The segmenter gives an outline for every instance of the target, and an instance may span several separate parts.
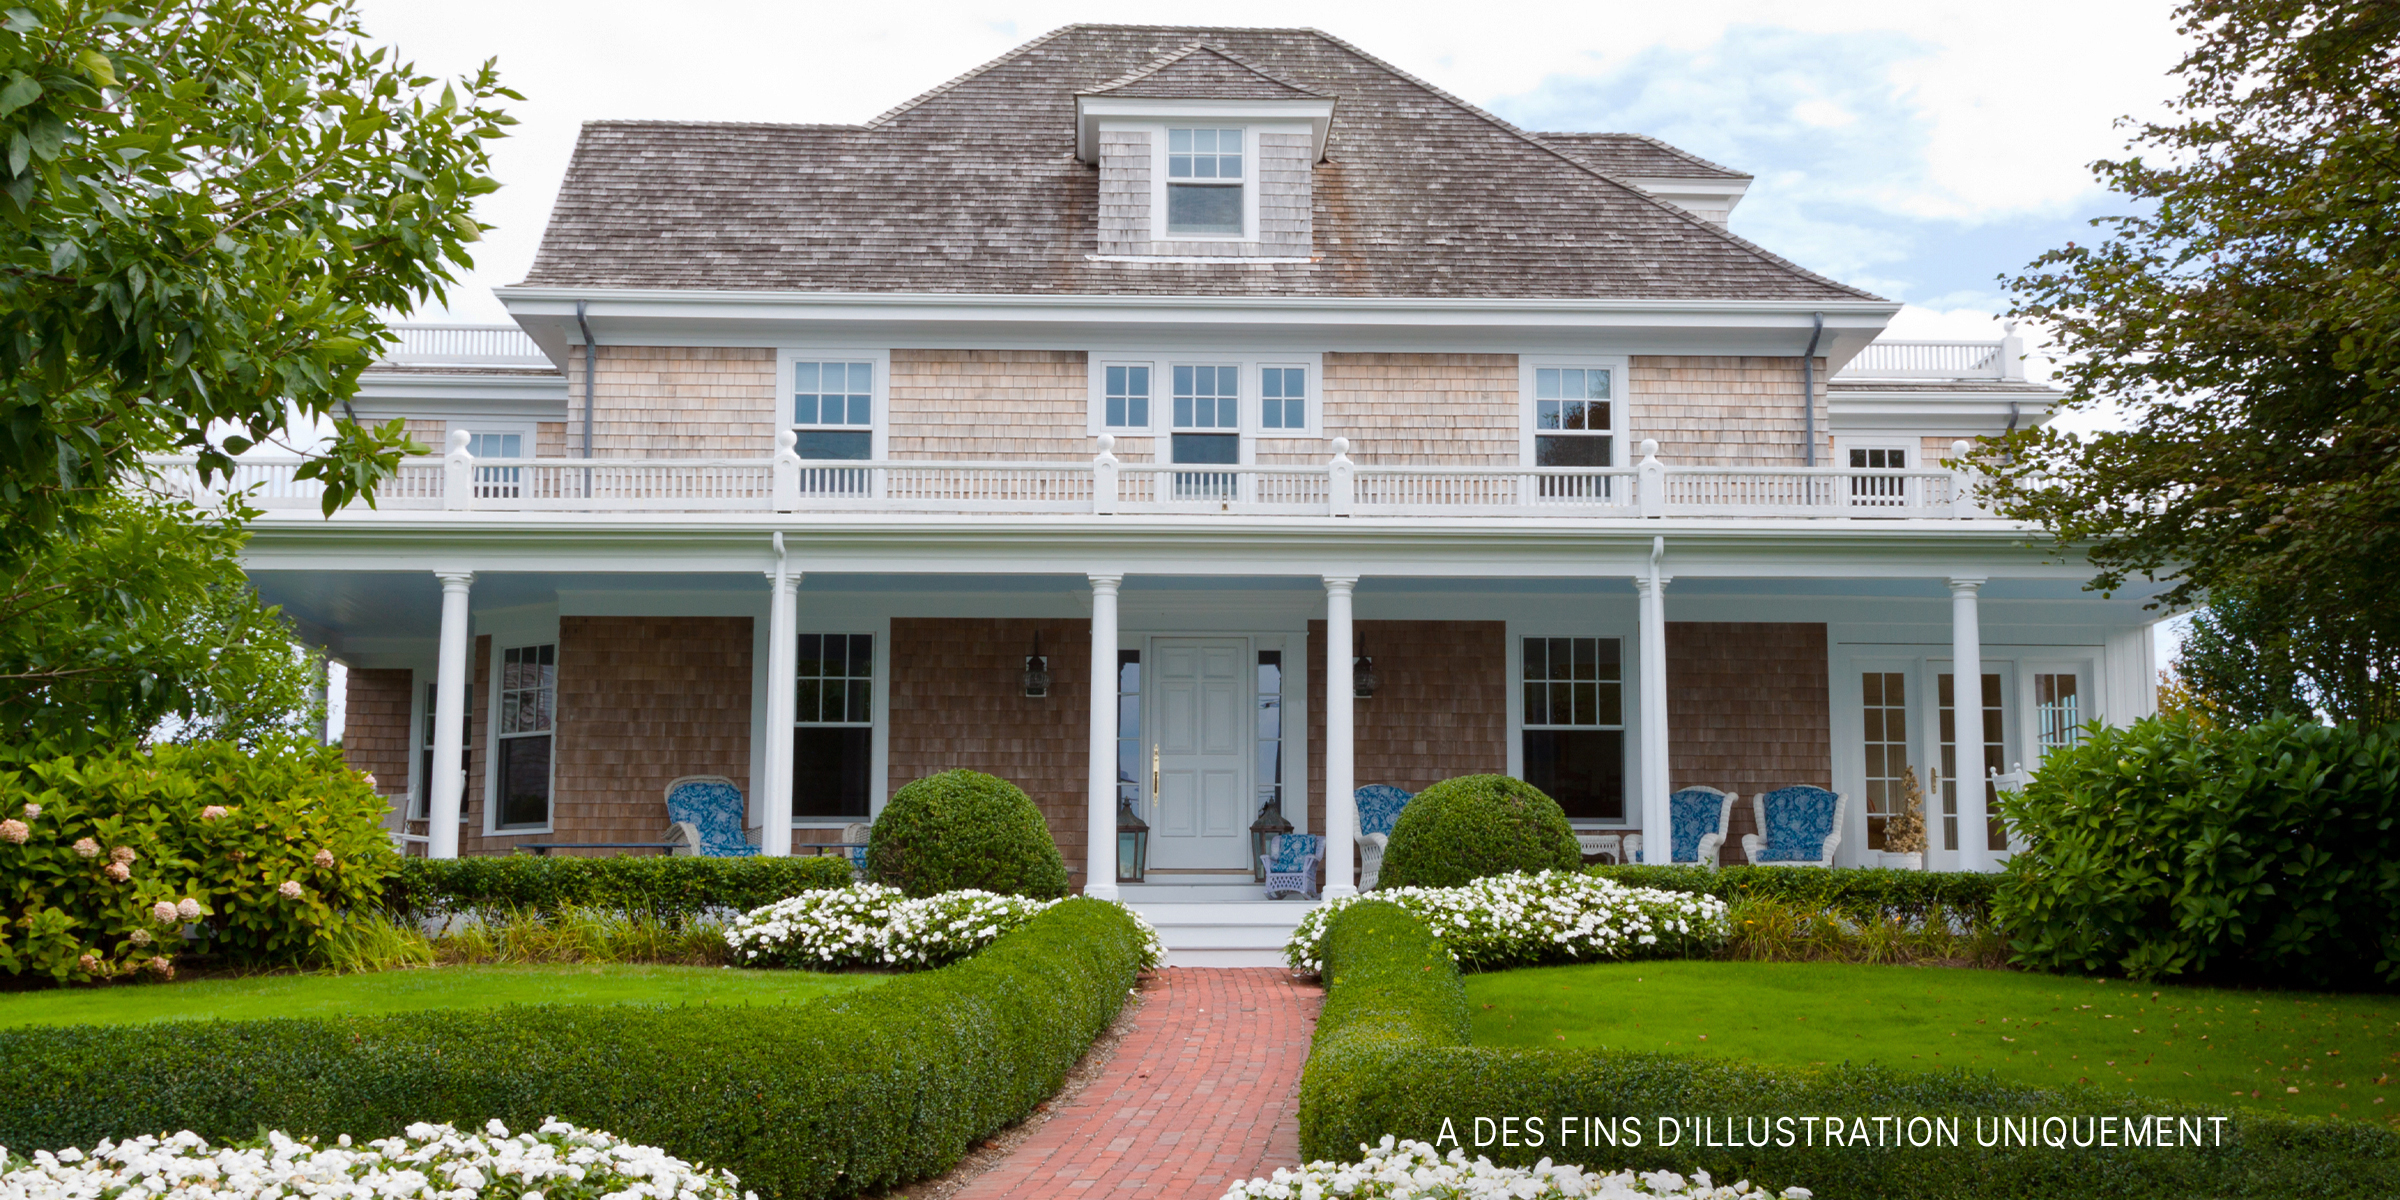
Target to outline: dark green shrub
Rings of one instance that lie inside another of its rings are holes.
[[[1814,1070],[1768,1069],[1698,1058],[1583,1050],[1531,1051],[1474,1048],[1463,1035],[1464,993],[1441,948],[1421,925],[1413,937],[1397,924],[1416,920],[1392,906],[1359,904],[1335,916],[1327,931],[1328,993],[1300,1090],[1302,1158],[1349,1161],[1386,1134],[1435,1143],[1447,1125],[1465,1151],[1515,1166],[1545,1158],[1600,1169],[1707,1171],[1716,1179],[1888,1200],[2018,1200],[2023,1197],[2341,1197],[2400,1194],[2400,1137],[2374,1125],[2217,1112],[2090,1089],[2058,1091],[2012,1086],[1966,1072],[1920,1073],[1847,1064]],[[2080,1119],[2083,1139],[2094,1142],[2095,1117],[2142,1120],[2160,1115],[2223,1130],[2223,1146],[1979,1145],[1976,1121],[1988,1136],[2002,1117]],[[1791,1146],[1774,1125],[1754,1137],[1759,1120],[1806,1117],[1862,1121],[1871,1132],[1879,1118],[1934,1118],[1957,1123],[1958,1145],[1811,1145],[1794,1126]],[[1477,1119],[1519,1118],[1512,1145],[1480,1140]],[[1526,1117],[1540,1118],[1541,1140],[1527,1138]],[[1628,1119],[1641,1134],[1638,1144],[1622,1138]],[[1675,1144],[1661,1145],[1661,1125],[1674,1126]],[[1619,1132],[1619,1145],[1595,1134],[1603,1126]]]
[[[1873,868],[1802,869],[1737,865],[1714,869],[1697,865],[1601,865],[1584,868],[1587,873],[1630,886],[1714,896],[1730,903],[1742,899],[1774,899],[1807,909],[1836,911],[1852,917],[1869,918],[1889,916],[1915,920],[1939,912],[1979,921],[1988,919],[1993,898],[2002,882],[1998,875],[1970,872],[1935,872]]]
[[[19,1153],[186,1128],[213,1139],[248,1138],[264,1127],[312,1135],[388,1136],[419,1120],[532,1127],[551,1114],[732,1171],[764,1197],[797,1200],[870,1193],[948,1170],[970,1145],[1024,1116],[1059,1087],[1066,1073],[1119,1011],[1137,977],[1143,938],[1127,911],[1101,901],[1071,900],[1036,917],[973,959],[834,998],[790,1006],[706,1007],[551,1005],[369,1017],[0,1030],[0,1143]]]
[[[1490,875],[1548,870],[1574,871],[1581,866],[1581,851],[1560,805],[1532,785],[1504,775],[1478,775],[1444,779],[1410,800],[1395,823],[1378,878],[1379,889],[1408,886],[1453,887]]]
[[[1070,882],[1064,862],[1037,806],[1020,788],[1003,779],[967,770],[952,770],[917,780],[895,793],[873,825],[868,852],[869,879],[898,888],[913,898],[967,888],[1047,899],[1064,895]]]
[[[512,855],[441,860],[414,858],[404,859],[386,884],[384,902],[389,911],[403,917],[437,917],[451,914],[526,911],[555,914],[569,907],[621,910],[679,927],[698,917],[718,910],[748,911],[800,893],[849,886],[853,874],[847,858],[829,856],[721,858],[658,855],[600,858]]]
[[[2123,729],[2088,726],[2082,744],[2051,752],[2025,791],[2003,798],[2002,814],[2031,844],[2011,859],[1993,904],[2023,966],[2138,978],[2186,977],[2345,989],[2400,984],[2400,729],[2359,730],[2284,716],[2242,729],[2205,730],[2180,718],[2149,718]]]
[[[398,863],[381,823],[388,807],[333,748],[274,742],[249,750],[219,741],[27,762],[0,773],[0,893],[0,974],[88,980],[146,967],[169,973],[174,955],[189,950],[250,965],[312,964],[362,915],[372,911],[386,874]],[[190,944],[181,935],[187,924],[203,936]]]

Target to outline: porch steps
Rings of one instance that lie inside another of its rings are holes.
[[[1153,924],[1167,950],[1166,965],[1181,967],[1284,967],[1283,947],[1304,914],[1316,905],[1314,901],[1262,899],[1260,888],[1245,878],[1239,883],[1144,884],[1123,886],[1121,899]]]

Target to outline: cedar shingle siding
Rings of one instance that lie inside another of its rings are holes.
[[[1801,408],[1801,359],[1796,357],[1711,356],[1636,356],[1630,360],[1629,419],[1633,438],[1657,438],[1661,460],[1676,465],[1761,466],[1803,466],[1806,420]],[[1824,396],[1826,373],[1821,359],[1816,373],[1815,428],[1820,439],[1819,465],[1830,462],[1830,417]],[[1637,446],[1628,445],[1620,466],[1638,462]]]
[[[1731,819],[1722,862],[1744,862],[1740,836],[1757,830],[1748,797],[1778,787],[1805,784],[1831,788],[1829,691],[1826,631],[1822,624],[1668,622],[1666,641],[1670,746],[1670,787],[1708,786],[1741,794]]]
[[[746,617],[563,616],[560,628],[552,835],[514,840],[573,842],[659,841],[667,826],[665,784],[682,775],[711,774],[729,777],[754,806],[749,777],[752,691],[752,620]]]
[[[1375,621],[1355,621],[1354,631],[1374,660],[1380,683],[1374,698],[1354,702],[1354,774],[1358,785],[1390,784],[1415,793],[1447,777],[1507,772],[1506,625],[1498,621]],[[1309,829],[1324,831],[1325,622],[1309,624]]]
[[[1081,351],[964,350],[897,350],[891,351],[889,457],[903,460],[985,458],[1014,461],[1084,459],[1096,453],[1095,441],[1087,433],[1087,356]],[[1117,456],[1128,459],[1127,447],[1121,444]]]
[[[597,346],[596,390],[593,397],[594,455],[600,457],[766,457],[774,451],[773,437],[780,424],[775,351],[764,348],[603,346]],[[567,380],[576,457],[581,455],[582,409],[585,397],[582,353],[568,355]]]
[[[408,785],[413,744],[410,736],[413,672],[406,669],[352,669],[348,672],[342,740],[344,762],[354,770],[374,774],[378,791],[389,794],[404,792]]]

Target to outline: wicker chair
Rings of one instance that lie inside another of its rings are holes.
[[[1266,875],[1264,887],[1266,898],[1275,899],[1280,896],[1295,895],[1310,899],[1318,898],[1318,869],[1324,859],[1324,839],[1318,835],[1282,834],[1270,839],[1266,853],[1260,857]]]
[[[746,806],[741,791],[727,778],[708,774],[676,778],[666,787],[665,800],[671,823],[665,837],[682,839],[683,844],[672,850],[673,854],[724,857],[756,856],[760,848],[745,837]]]
[[[1410,793],[1394,786],[1377,784],[1356,788],[1354,796],[1358,819],[1357,843],[1362,864],[1359,886],[1361,891],[1372,890],[1376,885],[1384,852],[1388,845],[1390,834],[1402,809],[1414,796]]]
[[[1752,864],[1774,866],[1831,866],[1841,838],[1846,799],[1843,794],[1811,786],[1792,786],[1769,791],[1753,798],[1754,811],[1760,832],[1743,836],[1744,848]]]

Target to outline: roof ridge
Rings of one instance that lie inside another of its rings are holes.
[[[1532,135],[1536,137],[1597,137],[1628,138],[1640,141],[1697,165],[1724,172],[1731,176],[1754,179],[1755,175],[1705,158],[1651,135],[1634,132],[1606,131],[1550,131]]]
[[[643,119],[618,118],[582,121],[582,128],[605,127],[678,128],[708,128],[712,127],[863,132],[867,126],[842,123],[746,121],[716,119]]]
[[[1100,95],[1150,77],[1200,51],[1206,51],[1266,81],[1302,94],[1331,99],[1328,94],[1277,75],[1253,64],[1223,47],[1204,41],[1195,41],[1126,74],[1095,87],[1078,91],[1075,95]]]
[[[1067,24],[1017,46],[999,56],[969,69],[886,110],[869,119],[862,127],[869,128],[879,126],[904,112],[919,106],[958,87],[968,81],[1015,59],[1080,27]]]

